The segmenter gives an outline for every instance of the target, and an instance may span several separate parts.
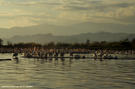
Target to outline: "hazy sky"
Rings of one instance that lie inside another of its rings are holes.
[[[21,27],[36,25],[48,23],[51,24],[61,25],[74,24],[86,22],[103,23],[109,23],[122,24],[126,25],[135,24],[135,0],[0,0],[0,28],[5,28],[18,27],[22,26]]]

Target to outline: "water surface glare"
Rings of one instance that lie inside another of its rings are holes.
[[[56,59],[51,60],[31,59],[24,58],[20,58],[18,62],[14,60],[10,61],[0,61],[0,89],[16,89],[17,87],[4,88],[1,86],[23,86],[18,89],[67,89],[135,89],[135,60],[107,60],[103,61],[88,59],[82,59],[78,60],[72,59],[59,60],[61,59],[55,60]],[[5,58],[11,58],[12,54],[0,54],[0,57]],[[31,88],[25,87],[27,86],[32,86]]]

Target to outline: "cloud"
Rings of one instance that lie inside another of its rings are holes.
[[[0,3],[0,18],[4,20],[3,21],[11,23],[10,26],[27,26],[31,25],[47,23],[51,24],[64,25],[77,23],[86,22],[106,23],[110,23],[127,24],[133,23],[135,22],[131,21],[130,22],[131,18],[128,21],[127,18],[132,17],[134,17],[135,15],[135,1],[133,0],[56,0],[58,1],[54,0],[1,0]],[[8,27],[10,23],[6,23]],[[21,18],[22,22],[20,20]],[[125,19],[126,17],[126,20],[123,19]]]
[[[22,27],[29,26],[38,25],[36,22],[35,24],[33,20],[39,20],[35,18],[34,18],[20,17],[22,18],[19,17],[19,18],[12,19],[7,22],[10,24],[10,27]]]
[[[74,1],[74,3],[66,0],[65,0],[66,2],[66,4],[60,6],[55,8],[57,10],[61,10],[63,13],[60,15],[58,15],[62,18],[63,16],[63,19],[67,20],[76,21],[88,21],[100,23],[100,22],[103,23],[110,23],[127,24],[133,24],[132,21],[124,22],[123,22],[125,18],[133,16],[135,16],[135,1],[131,1],[123,0],[123,3],[121,0],[117,1],[119,0],[102,0],[98,1],[98,0],[97,1],[89,0],[75,0],[80,2],[75,3]]]
[[[11,0],[13,1],[9,0],[4,0],[6,1],[2,1],[3,6],[21,6],[19,7],[28,6],[26,7],[34,6],[32,7],[39,6],[49,6],[50,5],[52,6],[55,5],[53,6],[57,5],[61,5],[61,3],[57,2],[50,2],[51,0],[50,1],[44,0]]]

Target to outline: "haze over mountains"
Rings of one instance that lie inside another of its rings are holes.
[[[135,33],[135,25],[133,24],[126,25],[122,24],[118,24],[106,23],[95,23],[88,22],[84,23],[69,25],[63,25],[65,26],[55,25],[43,24],[34,26],[24,27],[16,27],[8,29],[4,28],[5,29],[1,28],[0,31],[0,38],[10,38],[14,36],[22,36],[29,35],[46,34],[50,33],[52,34],[62,36],[75,35],[83,33],[87,33],[92,32],[90,33],[97,32],[103,32],[101,31],[105,32],[120,33]]]
[[[88,39],[91,41],[117,41],[122,40],[128,38],[130,39],[135,38],[135,29],[134,31],[135,25],[131,24],[129,25],[104,23],[94,23],[86,22],[88,23],[84,23],[69,25],[63,26],[57,25],[53,25],[45,24],[33,26],[25,27],[16,27],[8,29],[0,29],[0,34],[1,38],[5,40],[5,41],[9,41],[14,43],[25,42],[31,42],[42,43],[42,44],[50,42],[65,42],[69,43],[80,42],[84,42]]]
[[[9,41],[13,43],[17,43],[26,42],[24,43],[30,42],[34,42],[38,43],[43,44],[51,42],[55,42],[55,43],[59,42],[72,43],[78,42],[76,43],[86,42],[86,40],[90,40],[91,42],[96,41],[110,41],[108,42],[114,41],[118,41],[123,40],[127,38],[130,40],[133,40],[131,39],[135,38],[135,34],[119,33],[114,33],[104,32],[101,32],[97,33],[84,33],[76,35],[68,36],[57,36],[50,34],[42,34],[27,36],[16,36],[9,39],[6,39],[6,41]]]

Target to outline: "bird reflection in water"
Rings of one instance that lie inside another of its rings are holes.
[[[56,61],[54,62],[56,67],[58,64],[58,60],[57,56],[54,60]]]
[[[44,64],[45,63],[45,59],[41,59],[41,64]]]
[[[61,58],[62,65],[65,65],[65,59],[63,58]]]
[[[49,58],[49,62],[52,62],[52,58]]]
[[[16,64],[19,64],[19,59],[20,58],[16,57],[12,59],[14,60]]]
[[[70,68],[72,63],[73,63],[72,59],[73,61],[73,58],[70,58],[69,61],[69,66]]]

